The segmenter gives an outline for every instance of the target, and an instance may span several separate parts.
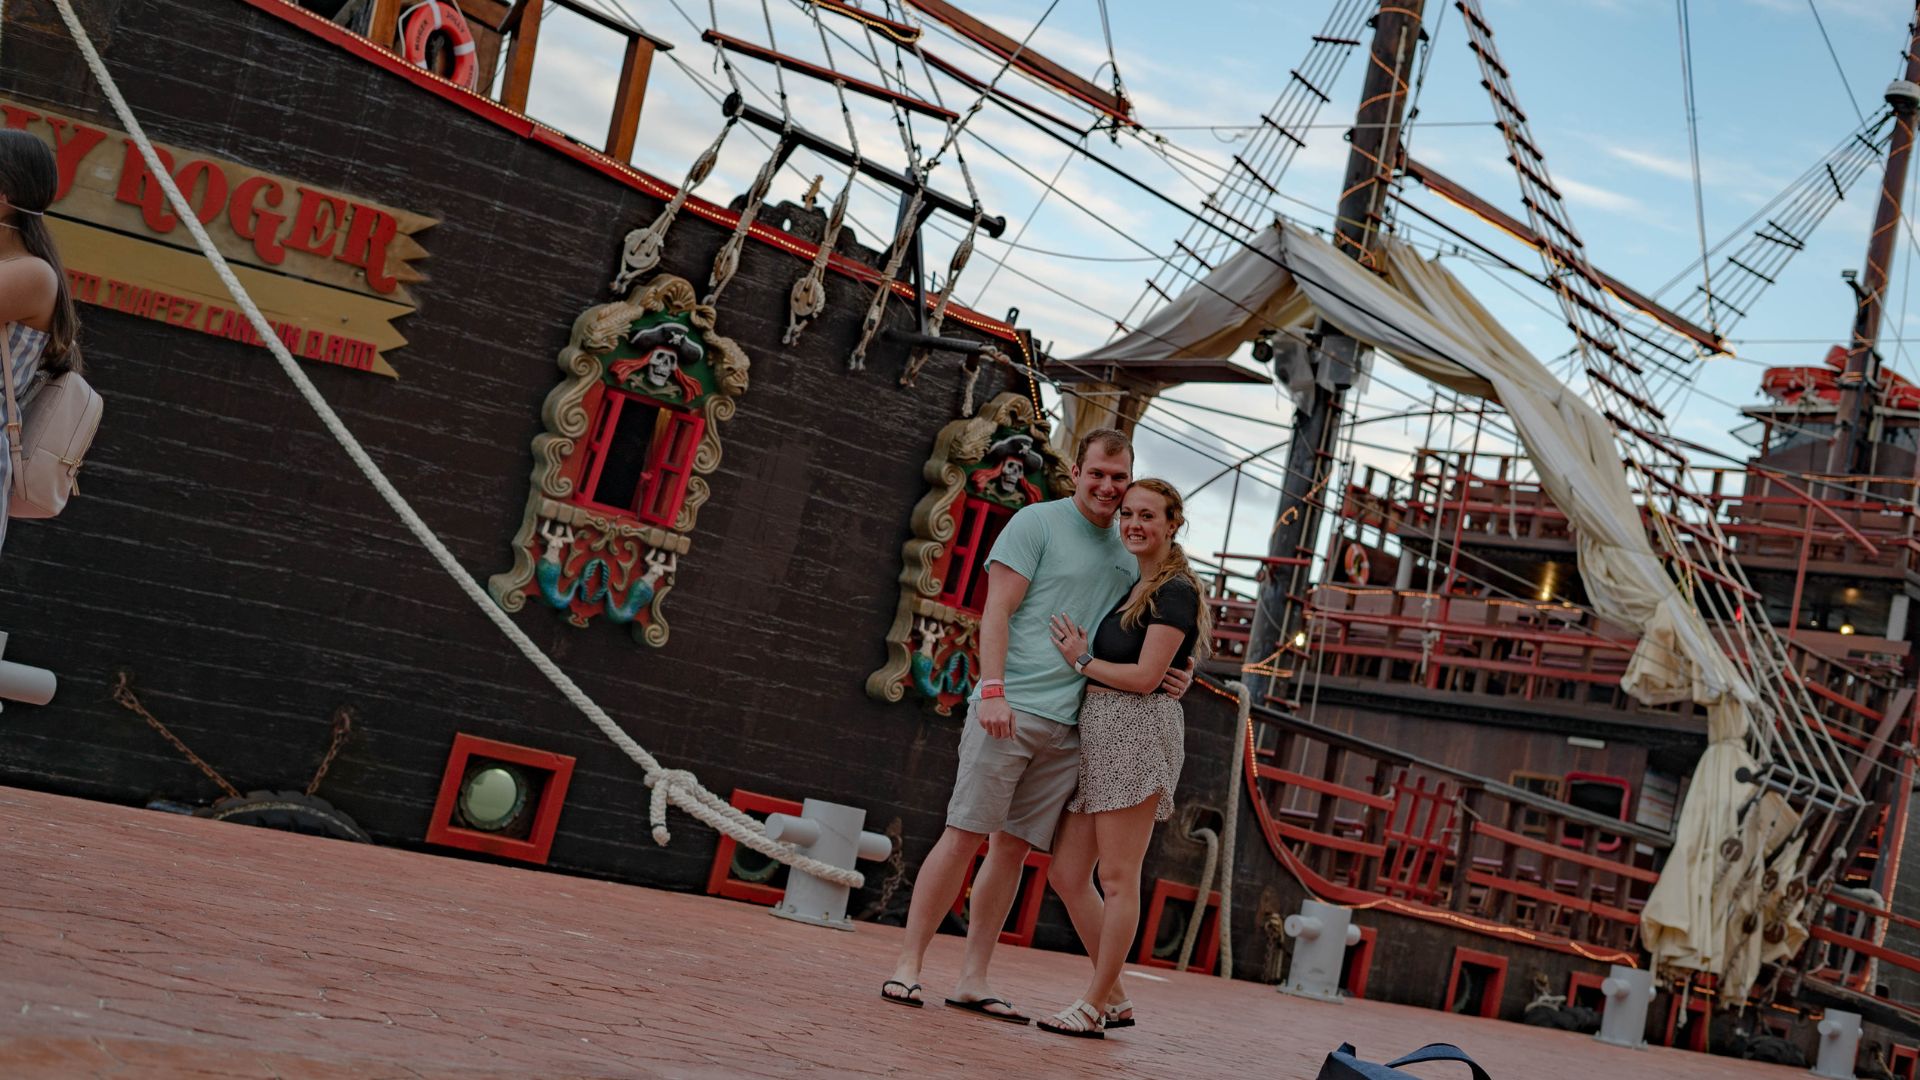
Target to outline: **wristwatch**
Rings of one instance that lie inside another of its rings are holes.
[[[1073,663],[1073,667],[1076,672],[1084,674],[1085,668],[1092,662],[1094,658],[1090,652],[1083,652]]]

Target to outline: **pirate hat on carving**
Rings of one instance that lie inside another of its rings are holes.
[[[699,363],[704,357],[705,347],[692,337],[689,328],[674,321],[666,321],[636,331],[629,338],[630,344],[642,354],[647,354],[658,348],[667,348],[676,352],[680,366],[684,367]]]
[[[1024,433],[1015,433],[1007,436],[993,443],[986,453],[985,460],[991,464],[998,464],[1017,457],[1021,462],[1025,472],[1038,472],[1044,470],[1045,460],[1036,448],[1034,437]]]
[[[685,400],[690,402],[702,395],[703,389],[698,381],[686,373],[687,368],[704,360],[705,348],[684,324],[672,321],[665,321],[636,331],[627,339],[639,357],[619,361],[612,365],[611,375],[623,385],[636,374],[649,370],[655,356],[664,353],[673,358],[671,371],[648,376],[647,380],[657,386],[664,386],[670,380]]]

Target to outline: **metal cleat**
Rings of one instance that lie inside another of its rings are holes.
[[[1305,899],[1300,914],[1288,915],[1284,922],[1284,933],[1296,939],[1286,982],[1279,987],[1280,992],[1338,1003],[1342,998],[1340,977],[1347,948],[1361,940],[1361,929],[1351,923],[1352,909]]]
[[[1629,1048],[1645,1047],[1646,1016],[1654,993],[1654,979],[1652,971],[1614,965],[1600,987],[1605,998],[1600,1032],[1594,1036],[1598,1041]]]
[[[882,834],[862,830],[866,810],[809,798],[804,800],[801,817],[775,813],[766,819],[766,833],[772,839],[794,845],[801,853],[836,867],[853,869],[856,860],[881,861],[892,855],[892,839]],[[849,889],[796,870],[790,875],[783,899],[770,912],[777,917],[848,931],[855,929],[845,913]]]
[[[1860,1014],[1828,1008],[1817,1027],[1820,1037],[1818,1052],[1812,1075],[1833,1080],[1853,1080],[1862,1032]]]
[[[50,670],[0,660],[0,698],[36,705],[45,705],[51,701],[57,689],[57,678]],[[4,653],[8,635],[0,631],[0,653]]]

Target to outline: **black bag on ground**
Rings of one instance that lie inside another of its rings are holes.
[[[1428,1045],[1383,1065],[1359,1060],[1352,1044],[1343,1044],[1328,1056],[1315,1080],[1394,1080],[1398,1078],[1412,1078],[1413,1074],[1400,1071],[1397,1066],[1434,1061],[1458,1061],[1471,1068],[1473,1080],[1491,1080],[1489,1074],[1463,1051],[1450,1044],[1436,1043]]]

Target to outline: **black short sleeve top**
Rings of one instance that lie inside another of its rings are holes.
[[[1160,586],[1138,626],[1129,628],[1122,625],[1121,611],[1128,605],[1126,596],[1098,623],[1088,649],[1096,659],[1121,664],[1133,664],[1139,661],[1148,627],[1154,625],[1169,625],[1183,631],[1183,640],[1172,661],[1172,666],[1183,666],[1192,655],[1197,640],[1199,596],[1192,582],[1177,577]]]

